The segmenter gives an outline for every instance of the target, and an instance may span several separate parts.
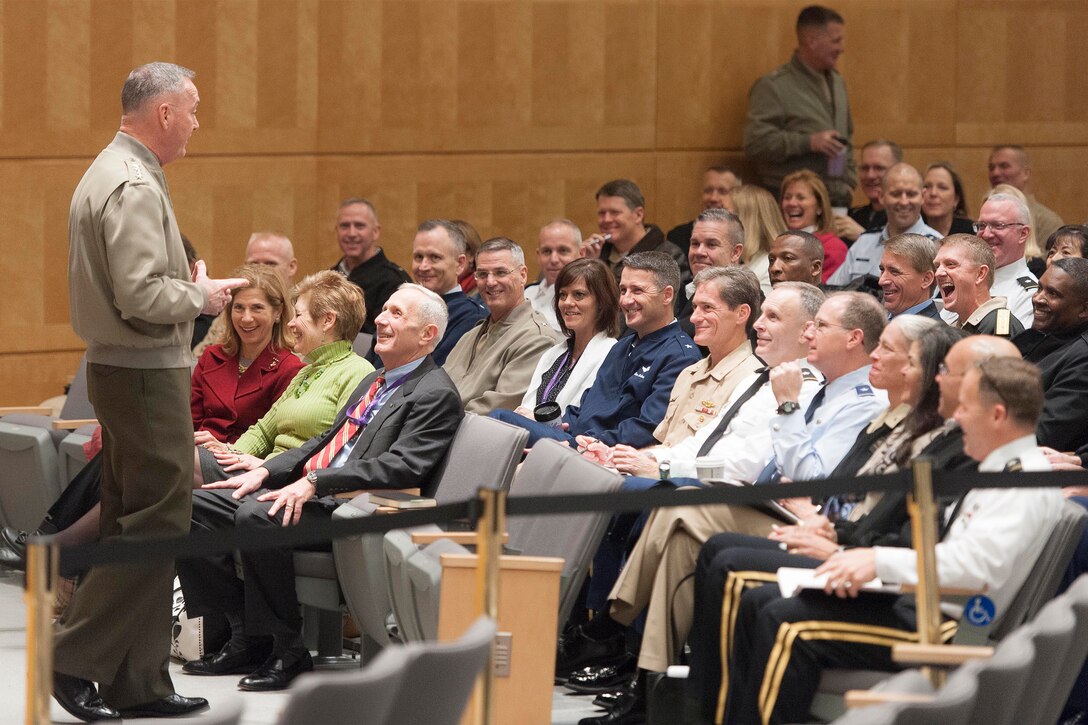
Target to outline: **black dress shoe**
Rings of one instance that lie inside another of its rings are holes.
[[[0,537],[6,545],[9,548],[22,559],[25,560],[27,542],[30,536],[38,534],[38,531],[31,532],[23,531],[10,527],[3,527],[0,531]]]
[[[606,665],[616,663],[625,657],[625,636],[621,633],[603,640],[592,639],[585,634],[582,627],[576,627],[564,636],[558,644],[555,673],[556,678],[567,679],[572,672],[588,665]]]
[[[565,686],[575,692],[589,694],[604,693],[622,688],[635,678],[637,670],[637,658],[627,653],[620,662],[609,665],[597,666],[588,666],[573,672],[568,676]]]
[[[175,693],[158,700],[131,708],[120,710],[124,718],[149,717],[173,717],[201,711],[208,708],[209,704],[205,698],[197,697],[185,697]]]
[[[626,693],[624,690],[616,690],[598,694],[594,699],[591,704],[595,707],[607,710],[612,710]]]
[[[243,649],[231,650],[231,642],[229,642],[217,653],[206,656],[200,659],[187,662],[182,666],[182,671],[187,674],[202,676],[211,675],[242,674],[250,673],[259,665],[267,659],[271,651],[271,645],[263,646],[251,646]]]
[[[14,551],[6,546],[0,546],[0,566],[13,570],[24,571],[26,567],[25,558],[21,557]]]
[[[299,675],[313,670],[313,663],[309,651],[302,652],[290,652],[282,656],[273,654],[255,671],[240,680],[238,686],[241,690],[252,691],[273,691],[286,689],[293,680]]]
[[[584,718],[579,721],[579,725],[643,725],[647,722],[646,703],[645,698],[639,694],[627,692],[620,697],[615,706],[602,715],[588,718]]]
[[[54,672],[53,697],[68,713],[86,722],[121,719],[120,713],[106,705],[93,683],[87,680],[58,672]]]

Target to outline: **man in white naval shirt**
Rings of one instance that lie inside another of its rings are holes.
[[[868,386],[869,356],[885,324],[886,312],[872,297],[857,292],[832,295],[814,312],[814,287],[800,283],[780,283],[763,304],[763,315],[756,324],[757,354],[776,367],[751,381],[762,386],[732,419],[722,414],[727,427],[719,442],[706,445],[711,435],[696,434],[700,442],[694,453],[685,441],[684,458],[700,453],[721,456],[727,481],[769,483],[783,475],[793,479],[826,477],[853,445],[861,428],[887,406],[887,395]],[[648,606],[647,617],[638,664],[640,671],[663,672],[674,659],[675,643],[686,639],[692,616],[691,588],[679,586],[692,573],[700,544],[713,534],[726,530],[765,536],[780,520],[751,507],[723,505],[659,509],[651,516],[609,596],[610,608],[580,630],[565,637],[556,673],[593,662],[592,658],[577,658],[582,652],[596,654],[622,641],[621,632]],[[802,371],[810,365],[825,375],[827,383],[808,398],[811,387]],[[667,452],[679,467],[692,464],[682,461],[675,447]],[[792,359],[807,348],[807,361]],[[740,384],[735,398],[751,387]],[[741,410],[746,418],[757,418],[755,426],[741,418]],[[633,710],[645,705],[636,698]],[[804,346],[796,345],[798,331]]]
[[[988,196],[979,213],[976,232],[993,250],[997,265],[989,294],[995,297],[1001,296],[1007,298],[1007,307],[1026,329],[1032,327],[1033,317],[1032,297],[1038,286],[1038,279],[1028,268],[1024,257],[1026,242],[1030,233],[1032,220],[1028,207],[1019,199],[1009,194],[996,193]],[[946,322],[955,322],[956,316],[945,311],[942,315]]]
[[[827,285],[841,286],[868,275],[878,278],[881,274],[880,265],[886,240],[901,234],[919,234],[939,241],[941,234],[923,222],[921,217],[923,180],[921,175],[911,164],[899,163],[892,167],[886,174],[882,183],[882,202],[887,214],[887,223],[883,228],[861,234],[850,248],[846,259],[828,280]]]
[[[887,595],[863,595],[865,603],[853,602],[861,585],[877,576],[886,583],[917,583],[916,553],[906,548],[876,547],[845,550],[831,557],[815,571],[828,576],[826,594],[811,592],[790,598],[781,597],[775,584],[749,590],[740,597],[727,690],[725,722],[797,722],[806,719],[823,668],[896,669],[889,658],[892,643],[915,640],[915,612],[909,602]],[[984,587],[1000,613],[1011,601],[1040,554],[1047,538],[1037,533],[1051,530],[1058,520],[1062,501],[1059,489],[972,489],[954,505],[942,528],[944,532],[935,554],[940,585],[976,589]],[[1014,357],[985,360],[964,373],[955,419],[964,431],[964,452],[980,462],[979,471],[1050,471],[1050,466],[1036,442],[1033,430],[1042,408],[1043,393],[1038,368]],[[772,650],[777,654],[776,667],[767,667]],[[864,633],[867,645],[851,644]]]
[[[539,231],[537,251],[540,271],[543,276],[539,281],[525,288],[524,295],[535,311],[541,314],[555,331],[562,333],[555,311],[554,300],[556,292],[555,283],[559,273],[566,264],[582,256],[581,241],[581,231],[575,223],[567,219],[556,219],[543,226]]]

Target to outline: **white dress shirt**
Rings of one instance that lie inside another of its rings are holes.
[[[524,298],[529,300],[534,310],[542,315],[551,327],[558,332],[562,333],[554,307],[555,287],[549,284],[545,278],[537,283],[527,286],[524,291]]]
[[[986,594],[993,600],[999,614],[1008,606],[1033,567],[1060,515],[1063,500],[1060,491],[1056,488],[971,489],[966,495],[947,534],[936,547],[938,581],[944,586],[987,590]],[[1052,469],[1038,446],[1034,436],[1029,434],[992,451],[978,467],[981,472],[1000,472],[1012,459],[1019,459],[1023,471],[1048,471]],[[875,546],[877,575],[883,582],[917,584],[916,554],[913,549]]]

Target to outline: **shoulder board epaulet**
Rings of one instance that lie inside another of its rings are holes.
[[[1012,459],[1007,462],[1003,468],[1003,472],[1022,472],[1023,470],[1021,459],[1017,457]]]
[[[1036,280],[1029,276],[1017,277],[1017,281],[1024,290],[1034,290],[1038,288],[1038,284]]]
[[[133,157],[130,157],[125,160],[130,184],[141,184],[148,183],[148,178],[149,174],[143,164]]]
[[[1002,337],[1009,337],[1010,333],[1011,319],[1011,311],[1007,308],[1000,308],[997,312],[994,335]]]
[[[809,381],[814,382],[818,381],[818,379],[814,372],[811,369],[802,367],[801,371],[802,375],[802,381]]]
[[[860,397],[871,397],[875,395],[875,394],[871,386],[866,384],[862,384],[855,387],[856,394]]]

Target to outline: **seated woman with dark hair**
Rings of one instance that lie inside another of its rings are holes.
[[[306,278],[297,287],[294,308],[284,305],[279,324],[295,336],[294,349],[308,364],[296,375],[286,376],[284,369],[297,370],[298,360],[285,353],[277,364],[257,363],[270,343],[254,358],[247,357],[246,334],[239,335],[238,358],[233,360],[238,377],[219,388],[214,347],[205,352],[209,364],[203,369],[199,393],[194,383],[193,405],[195,438],[206,441],[197,447],[196,485],[206,480],[222,480],[264,458],[295,447],[328,428],[352,391],[374,367],[353,352],[351,344],[365,317],[365,304],[360,290],[336,272],[324,271]],[[56,533],[60,545],[84,543],[98,539],[98,479],[101,467],[93,460],[65,491],[35,533]],[[264,412],[258,404],[244,405],[253,421],[233,443],[227,433],[232,426],[214,416],[225,416],[223,405],[231,385],[245,397],[249,378],[263,374],[260,366],[273,367],[285,377],[284,384],[265,382],[284,391]],[[3,540],[22,558],[28,533],[5,528]],[[229,309],[231,325],[252,329],[252,313],[235,315],[233,302]],[[237,290],[234,298],[241,298],[246,289]]]
[[[534,420],[534,410],[539,406],[553,403],[559,406],[554,412],[560,419],[568,406],[578,404],[583,394],[593,383],[604,359],[614,344],[619,333],[619,291],[614,275],[600,259],[576,259],[563,267],[556,279],[554,305],[561,329],[568,339],[543,352],[520,406],[513,412]]]
[[[1088,225],[1064,225],[1058,229],[1047,239],[1045,248],[1046,260],[1046,266],[1048,269],[1054,260],[1073,257],[1088,258]]]

